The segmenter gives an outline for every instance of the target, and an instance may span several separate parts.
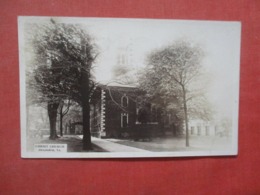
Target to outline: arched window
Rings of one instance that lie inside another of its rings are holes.
[[[124,107],[128,107],[128,97],[124,94],[121,99],[121,106]]]

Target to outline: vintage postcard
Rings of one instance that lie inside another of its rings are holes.
[[[232,21],[206,21],[184,20],[95,18],[45,17],[26,17],[20,16],[18,20],[19,40],[21,126],[21,156],[25,158],[110,158],[133,157],[171,157],[194,156],[238,155],[238,112],[241,22]]]

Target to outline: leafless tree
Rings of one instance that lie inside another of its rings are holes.
[[[202,58],[204,55],[200,47],[186,41],[181,40],[163,48],[155,50],[148,56],[147,65],[140,77],[140,85],[143,90],[147,91],[148,95],[149,95],[169,108],[174,109],[176,113],[183,116],[185,123],[186,145],[189,148],[189,128],[188,124],[189,118],[189,110],[191,114],[192,109],[192,105],[197,105],[195,99],[199,96],[197,92],[194,88],[194,84],[196,80],[200,76],[202,68]],[[193,104],[188,103],[193,101]]]

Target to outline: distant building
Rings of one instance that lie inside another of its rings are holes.
[[[190,120],[189,123],[189,133],[190,135],[205,136],[227,136],[231,133],[229,132],[231,127],[232,126],[228,126],[222,121],[207,121],[199,119],[195,120]]]

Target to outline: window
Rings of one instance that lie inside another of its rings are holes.
[[[121,116],[121,126],[122,128],[126,128],[128,125],[128,114],[126,113],[122,113]]]
[[[209,136],[209,126],[206,126],[206,135]]]
[[[199,126],[197,127],[198,131],[198,135],[201,135],[201,127]]]
[[[218,133],[218,126],[215,126],[215,135],[219,134]]]
[[[194,127],[192,125],[191,130],[191,135],[195,134],[194,133]]]
[[[151,122],[157,122],[157,109],[153,104],[151,107]]]
[[[121,101],[121,106],[124,107],[128,107],[128,98],[124,93],[124,96],[122,96]]]

